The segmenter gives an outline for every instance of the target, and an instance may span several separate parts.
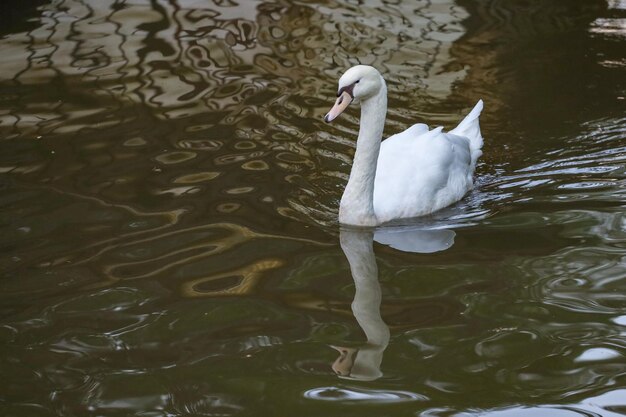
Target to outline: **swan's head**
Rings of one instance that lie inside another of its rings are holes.
[[[363,65],[357,65],[349,69],[340,77],[337,94],[338,98],[334,106],[323,119],[328,123],[335,119],[338,116],[354,101],[366,100],[378,93],[384,84],[383,78],[378,71],[374,67]]]

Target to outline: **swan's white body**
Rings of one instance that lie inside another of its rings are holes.
[[[470,126],[475,125],[475,130],[458,132],[458,128],[448,133],[444,133],[441,127],[431,130],[425,124],[417,124],[408,129],[385,140],[381,145],[376,171],[373,200],[376,217],[381,223],[394,219],[414,217],[432,213],[461,199],[473,186],[473,174],[476,161],[481,154],[482,140],[478,126],[478,115],[483,106],[480,101],[472,112],[477,114]]]
[[[430,130],[426,124],[418,124],[381,142],[387,107],[387,93],[384,80],[373,67],[359,65],[351,68],[340,78],[340,98],[325,118],[328,123],[339,115],[353,99],[361,101],[361,121],[352,171],[340,204],[339,223],[362,226],[375,226],[392,220],[427,215],[460,200],[473,186],[473,175],[477,159],[482,155],[481,147],[483,143],[478,120],[483,104],[481,100],[457,127],[448,133],[444,133],[441,127]]]

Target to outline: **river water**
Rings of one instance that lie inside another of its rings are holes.
[[[0,408],[2,416],[604,416],[626,415],[626,47],[626,3],[622,0],[475,0],[367,1],[27,0],[0,5],[0,376]],[[387,80],[390,102],[385,136],[420,122],[452,128],[480,97],[486,102],[481,122],[485,145],[476,175],[477,187],[462,202],[433,216],[375,232],[341,229],[336,222],[338,203],[349,172],[359,122],[356,107],[331,126],[321,120],[333,103],[339,74],[356,63],[375,65]],[[388,244],[389,233],[409,233],[412,252]]]

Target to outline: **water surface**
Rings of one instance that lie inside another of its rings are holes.
[[[478,0],[277,2],[257,1],[32,0],[0,7],[0,262],[0,408],[5,416],[478,416],[614,416],[626,414],[626,222],[624,218],[626,137],[626,4],[620,0],[521,1]],[[375,65],[387,79],[390,102],[385,136],[420,121],[452,128],[480,97],[486,102],[481,124],[486,148],[477,170],[477,188],[460,203],[433,216],[409,223],[423,253],[405,252],[384,244],[382,235],[340,228],[336,222],[338,202],[349,172],[359,120],[356,107],[331,126],[321,120],[334,101],[337,79],[347,67],[359,63]]]

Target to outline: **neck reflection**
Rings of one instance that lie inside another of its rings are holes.
[[[381,288],[378,277],[378,269],[373,247],[373,240],[399,250],[420,253],[430,253],[448,249],[454,242],[455,232],[449,229],[429,230],[410,228],[384,228],[376,230],[342,228],[340,232],[340,245],[349,263],[351,274],[355,284],[355,293],[351,308],[358,323],[367,338],[367,342],[358,347],[333,346],[340,354],[331,367],[339,377],[343,378],[367,381],[374,381],[382,376],[381,366],[384,352],[390,342],[390,329],[381,317],[380,309],[382,298]]]

